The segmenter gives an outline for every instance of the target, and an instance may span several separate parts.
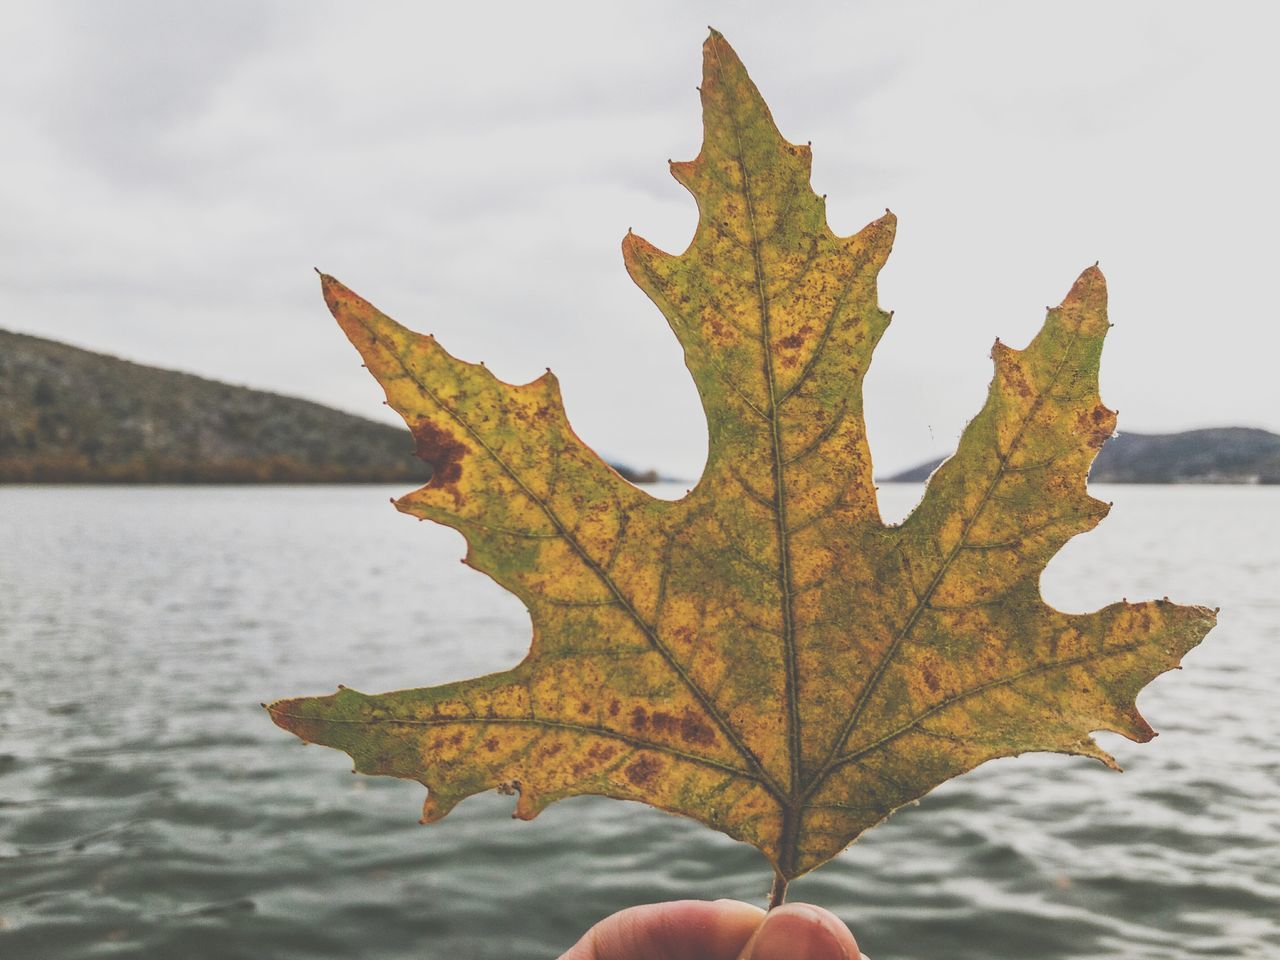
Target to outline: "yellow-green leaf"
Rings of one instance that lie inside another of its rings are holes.
[[[670,168],[696,198],[701,218],[691,246],[677,257],[629,233],[622,244],[627,269],[665,316],[682,345],[705,410],[711,442],[705,471],[695,489],[677,503],[654,499],[622,479],[573,434],[552,373],[522,386],[509,385],[400,325],[327,275],[322,282],[328,306],[410,428],[434,475],[428,485],[396,502],[401,511],[457,528],[469,542],[466,562],[517,595],[528,607],[534,632],[529,656],[513,670],[437,687],[370,696],[352,690],[273,703],[271,718],[300,737],[348,751],[359,771],[414,779],[429,787],[423,820],[441,819],[460,799],[494,787],[518,794],[516,816],[529,819],[553,801],[582,793],[638,800],[697,819],[759,848],[786,879],[820,865],[893,810],[988,759],[1039,749],[1086,755],[1113,764],[1089,734],[1106,729],[1143,742],[1154,735],[1133,704],[1138,691],[1199,641],[1215,621],[1213,611],[1166,602],[1118,603],[1089,614],[1063,614],[1041,600],[1037,579],[1065,540],[1096,525],[1108,508],[1085,492],[1088,467],[1116,420],[1098,398],[1098,363],[1107,323],[1104,279],[1095,265],[1084,272],[1026,350],[994,345],[995,374],[986,403],[905,523],[886,526],[879,517],[863,418],[862,380],[890,316],[877,304],[876,277],[892,246],[895,218],[887,213],[850,238],[834,236],[809,182],[811,151],[785,141],[732,48],[714,31],[704,45],[704,143],[699,158]]]

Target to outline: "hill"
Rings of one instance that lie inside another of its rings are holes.
[[[412,456],[412,442],[403,429],[373,422],[314,403],[138,364],[32,336],[0,331],[0,482],[423,482],[431,469]]]
[[[139,364],[41,338],[0,330],[0,482],[211,483],[424,483],[431,469],[412,454],[413,441],[403,427],[374,422],[308,401]],[[653,483],[661,479],[654,470],[639,471],[613,462],[612,467],[633,483]]]
[[[1090,473],[1089,481],[1104,483],[1218,483],[1271,484],[1280,483],[1280,435],[1253,428],[1227,427],[1194,430],[1169,434],[1122,433],[1111,439],[1102,447]],[[944,459],[938,458],[889,477],[886,482],[922,482]]]

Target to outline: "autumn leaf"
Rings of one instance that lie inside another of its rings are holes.
[[[671,164],[671,173],[696,196],[701,217],[691,246],[676,257],[629,233],[622,243],[626,269],[666,317],[681,344],[706,412],[710,445],[704,475],[682,501],[658,501],[622,479],[571,431],[553,374],[512,386],[390,319],[330,276],[321,278],[328,306],[410,429],[433,474],[429,484],[395,502],[398,510],[459,529],[469,544],[465,561],[522,599],[534,625],[531,651],[513,670],[441,686],[371,696],[343,688],[336,695],[283,700],[268,707],[275,722],[304,739],[349,752],[358,771],[418,780],[429,788],[423,822],[440,820],[463,798],[493,788],[518,793],[514,816],[529,820],[555,800],[586,793],[642,801],[698,820],[762,850],[784,882],[823,863],[895,809],[987,760],[1034,750],[1086,755],[1116,765],[1089,735],[1103,729],[1143,742],[1155,736],[1133,702],[1144,684],[1177,664],[1214,624],[1213,611],[1161,601],[1114,604],[1088,614],[1065,614],[1044,603],[1037,582],[1047,562],[1068,539],[1097,525],[1109,507],[1086,494],[1086,472],[1116,421],[1098,396],[1098,364],[1107,322],[1104,278],[1096,266],[1086,269],[1025,350],[996,343],[989,397],[906,521],[886,526],[879,516],[863,417],[862,380],[890,317],[877,303],[876,278],[892,246],[896,219],[888,212],[851,237],[835,237],[810,183],[811,149],[784,141],[733,49],[714,30],[704,45],[704,144],[697,160]]]

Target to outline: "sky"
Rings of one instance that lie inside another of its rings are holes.
[[[1276,287],[1280,250],[1278,5],[1267,3],[1086,2],[596,3],[495,4],[272,2],[6,2],[0,55],[0,327],[395,420],[322,303],[313,266],[335,276],[397,319],[514,383],[556,370],[574,429],[605,456],[695,479],[705,458],[706,427],[678,346],[661,315],[624,273],[619,244],[628,227],[673,254],[686,248],[696,224],[695,202],[667,173],[667,159],[693,159],[702,138],[696,86],[708,23],[723,32],[743,59],[789,140],[814,144],[813,182],[837,234],[852,234],[889,207],[900,217],[895,249],[880,279],[880,304],[896,313],[866,378],[866,410],[872,453],[881,475],[948,452],[985,397],[993,339],[1022,347],[1083,268],[1098,260],[1109,281],[1112,329],[1102,361],[1102,394],[1126,431],[1157,432],[1228,424],[1280,429]]]

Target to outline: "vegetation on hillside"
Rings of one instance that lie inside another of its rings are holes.
[[[36,337],[0,331],[0,482],[421,482],[431,474],[428,467],[412,455],[412,442],[402,428],[375,423],[310,402],[133,363]]]

